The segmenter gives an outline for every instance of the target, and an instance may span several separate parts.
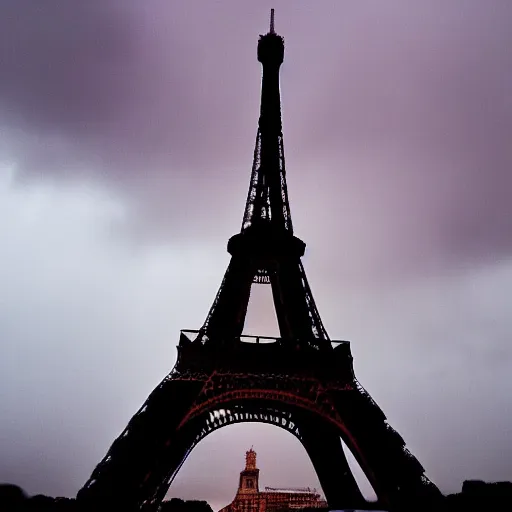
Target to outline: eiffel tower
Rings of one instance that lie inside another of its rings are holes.
[[[404,440],[388,423],[383,412],[359,383],[354,374],[349,341],[330,341],[315,304],[301,260],[306,243],[294,236],[287,191],[280,102],[279,72],[284,56],[284,39],[274,31],[273,9],[269,32],[258,39],[257,56],[263,67],[260,114],[249,189],[241,231],[229,240],[227,248],[231,259],[219,290],[203,325],[198,331],[181,331],[176,365],[133,417],[78,494],[77,499],[87,510],[156,510],[177,473],[191,451],[206,435],[224,426],[241,422],[261,422],[273,424],[288,431],[300,440],[312,462],[330,508],[365,508],[366,504],[346,460],[341,438],[360,465],[378,497],[379,505],[390,510],[418,510],[436,503],[441,497],[437,487],[425,477],[423,467],[405,446]],[[280,338],[242,336],[252,284],[270,285],[280,333]]]

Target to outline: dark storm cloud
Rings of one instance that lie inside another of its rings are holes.
[[[96,164],[96,172],[114,172],[123,169],[125,173],[154,171],[158,163],[178,167],[185,165],[190,172],[200,162],[210,162],[217,129],[225,129],[247,91],[237,93],[234,106],[229,100],[241,79],[225,72],[241,55],[235,51],[230,56],[227,51],[236,42],[233,31],[227,32],[225,24],[206,23],[207,12],[195,11],[192,3],[168,7],[162,2],[141,3],[130,0],[119,2],[110,0],[89,2],[54,0],[40,4],[2,0],[3,15],[0,22],[2,50],[1,69],[3,78],[0,93],[4,123],[21,131],[63,139],[77,150],[78,156],[87,157],[87,164]],[[37,158],[25,165],[27,172],[40,165]],[[213,103],[209,92],[212,88],[217,88]],[[252,57],[254,42],[247,37]],[[257,106],[257,94],[250,102]],[[215,9],[219,21],[222,13]],[[251,66],[257,77],[258,68]],[[50,147],[48,153],[59,149]],[[212,157],[219,159],[219,151]],[[257,80],[252,87],[257,90]]]
[[[348,205],[355,190],[363,188],[362,195],[368,200],[363,210],[387,235],[381,242],[394,245],[427,264],[429,257],[451,258],[450,264],[465,264],[467,259],[496,260],[510,254],[511,206],[508,191],[512,185],[510,138],[512,131],[512,79],[509,50],[512,43],[510,27],[511,9],[504,2],[489,9],[479,2],[459,4],[431,2],[392,10],[389,3],[374,5],[364,13],[363,22],[357,27],[348,27],[349,32],[336,58],[331,82],[325,81],[332,93],[337,93],[337,100],[322,105],[311,117],[313,125],[318,127],[316,154],[323,152],[332,155],[328,163],[342,175],[348,175]],[[356,161],[345,159],[350,169],[338,167],[345,153]],[[334,155],[332,149],[337,142],[341,146]]]
[[[480,259],[495,260],[510,252],[511,208],[507,193],[511,186],[512,79],[510,61],[512,6],[503,2],[427,2],[342,2],[331,4],[279,3],[277,28],[286,36],[287,51],[283,74],[283,109],[293,209],[321,197],[329,207],[329,215],[316,211],[296,215],[307,239],[318,244],[313,224],[323,223],[327,231],[345,235],[356,252],[382,250],[380,265],[386,271],[407,261],[413,270]],[[85,172],[129,193],[142,230],[169,231],[185,236],[186,229],[176,220],[184,215],[191,221],[234,226],[233,212],[241,212],[257,118],[260,68],[255,58],[256,34],[265,30],[267,10],[264,6],[242,6],[237,2],[205,3],[134,2],[53,0],[45,3],[3,0],[0,24],[1,68],[0,96],[4,151],[26,172],[75,176]]]
[[[182,117],[188,81],[186,63],[178,59],[181,49],[173,37],[172,24],[168,29],[165,49],[159,34],[152,34],[156,14],[150,10],[136,9],[134,2],[91,1],[51,1],[45,3],[4,1],[0,28],[2,52],[1,69],[3,79],[0,91],[4,121],[31,136],[38,135],[44,147],[35,147],[33,155],[29,153],[22,164],[27,171],[40,169],[40,149],[55,155],[54,171],[63,171],[69,163],[69,155],[61,154],[52,142],[59,139],[76,151],[75,159],[85,158],[84,163],[97,168],[98,172],[113,172],[139,154],[141,159],[129,167],[138,168],[144,159],[153,167],[153,152],[161,153],[162,138],[170,137],[176,139],[176,146],[180,147],[180,136],[191,138],[186,125],[181,126],[175,120]],[[68,157],[59,163],[58,157]]]
[[[179,234],[181,223],[175,222],[185,209],[191,218],[200,205],[206,210],[223,211],[222,202],[208,197],[213,186],[222,183],[226,169],[235,170],[236,155],[250,156],[254,135],[254,122],[247,123],[245,136],[240,136],[236,120],[257,119],[259,69],[248,56],[254,57],[254,38],[246,38],[245,51],[237,51],[238,40],[242,40],[242,30],[234,25],[227,30],[230,15],[219,10],[186,3],[169,7],[164,2],[54,1],[41,5],[30,2],[3,2],[0,22],[1,72],[0,101],[3,128],[0,144],[3,160],[14,160],[22,175],[67,178],[84,177],[103,180],[131,196],[135,218],[142,219],[140,230],[172,226]],[[228,72],[234,63],[253,70],[252,88],[241,86],[242,78]],[[238,111],[250,95],[247,104],[254,106],[249,117]],[[243,159],[243,170],[250,168],[250,161]],[[245,189],[246,172],[242,174]]]

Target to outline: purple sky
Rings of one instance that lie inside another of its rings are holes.
[[[267,30],[269,7],[276,7],[276,29],[287,41],[281,81],[289,192],[296,234],[309,244],[304,264],[321,314],[332,339],[351,339],[356,373],[427,470],[428,475],[445,492],[458,491],[463,479],[512,480],[512,318],[509,294],[512,286],[512,5],[508,0],[359,1],[273,2],[129,0],[0,0],[0,340],[0,480],[19,484],[31,493],[73,496],[148,394],[173,366],[179,329],[201,326],[229,261],[225,241],[240,228],[257,126],[261,69],[256,59],[257,37]],[[300,443],[281,430],[263,425],[238,425],[213,433],[196,448],[173,484],[172,495],[209,500],[216,508],[232,499],[247,447],[256,446],[264,485],[319,485]],[[277,334],[268,288],[254,290],[246,333]]]

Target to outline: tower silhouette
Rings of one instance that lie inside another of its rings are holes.
[[[258,39],[257,56],[263,67],[260,114],[249,189],[241,231],[230,239],[227,246],[231,259],[216,297],[203,325],[198,331],[181,331],[176,366],[152,393],[108,451],[77,496],[78,501],[86,506],[133,510],[154,510],[165,496],[170,484],[194,446],[209,433],[226,425],[241,422],[267,422],[287,430],[300,440],[312,462],[329,505],[333,508],[363,508],[365,503],[347,463],[340,439],[344,440],[372,484],[380,504],[390,509],[418,510],[420,505],[429,506],[441,496],[437,488],[427,479],[419,462],[406,448],[402,437],[387,423],[385,415],[355,378],[349,342],[331,341],[323,325],[312,295],[301,260],[306,243],[294,236],[287,191],[280,102],[279,72],[284,56],[284,39],[275,33],[272,10],[270,31]],[[242,336],[252,284],[270,285],[280,333],[280,338]]]

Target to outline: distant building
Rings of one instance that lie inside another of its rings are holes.
[[[256,466],[256,452],[251,448],[246,454],[246,465],[244,470],[240,474],[239,486],[235,498],[232,503],[221,509],[219,512],[281,512],[289,510],[298,510],[306,508],[323,508],[328,506],[326,501],[322,499],[316,489],[306,488],[282,489],[266,487],[264,492],[259,490],[259,470]]]

